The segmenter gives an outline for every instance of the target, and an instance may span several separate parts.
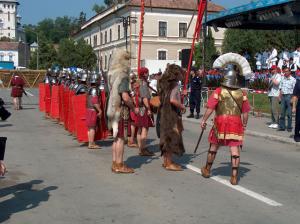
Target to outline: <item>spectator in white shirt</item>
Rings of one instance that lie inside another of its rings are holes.
[[[278,129],[279,119],[279,101],[280,91],[279,86],[282,79],[282,77],[277,71],[278,67],[275,65],[274,64],[271,68],[271,72],[272,76],[269,82],[269,91],[268,96],[270,101],[271,109],[271,123],[269,127],[270,128]]]
[[[268,59],[267,60],[268,67],[269,69],[274,65],[276,65],[278,60],[277,55],[278,57],[278,51],[274,48],[273,47],[272,52]]]
[[[286,120],[285,118],[287,114],[288,125],[287,126],[287,130],[288,132],[292,132],[292,109],[291,102],[294,88],[296,84],[296,80],[295,78],[291,76],[291,72],[289,68],[285,68],[283,71],[284,75],[284,77],[281,81],[279,86],[280,92],[281,107],[281,111],[279,131],[285,131],[286,127]]]

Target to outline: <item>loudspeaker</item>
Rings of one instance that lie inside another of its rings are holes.
[[[182,68],[187,68],[189,63],[190,53],[191,53],[191,49],[182,49],[182,51],[181,64]]]

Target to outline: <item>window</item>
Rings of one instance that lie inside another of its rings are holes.
[[[4,4],[4,8],[6,8],[6,4]]]
[[[100,43],[102,46],[103,42],[103,33],[101,31],[100,38]]]
[[[0,61],[4,61],[4,55],[0,55]]]
[[[8,21],[10,21],[10,12],[8,12]]]
[[[94,38],[93,42],[94,41],[93,45],[96,46],[97,46],[98,42],[97,44],[97,34],[96,36],[95,34]]]
[[[107,55],[105,55],[104,68],[105,69],[107,69]]]
[[[166,51],[162,50],[160,51],[158,51],[158,60],[166,60]]]
[[[10,9],[10,5],[8,5],[8,9]]]
[[[178,60],[182,60],[182,51],[179,51],[178,54]]]
[[[187,36],[187,23],[179,23],[179,37],[184,38],[188,37]]]
[[[9,61],[13,61],[13,55],[9,55]]]
[[[106,45],[107,41],[107,31],[105,31],[105,38],[104,42]]]
[[[161,22],[160,20],[159,25],[159,37],[167,37],[167,22]]]
[[[110,42],[112,42],[112,29],[110,29]]]
[[[118,25],[118,40],[120,40],[121,36],[121,27],[122,26]]]

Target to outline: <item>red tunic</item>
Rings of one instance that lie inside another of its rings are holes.
[[[24,90],[23,90],[25,83],[23,79],[19,76],[13,76],[12,81],[11,79],[11,84],[12,88],[11,95],[13,97],[22,97],[23,93]]]
[[[222,115],[218,116],[215,116],[214,123],[215,121],[215,125],[210,132],[209,137],[209,142],[213,144],[221,145],[226,146],[239,146],[243,144],[244,132],[241,116],[233,115]],[[207,104],[207,108],[215,110],[219,103],[219,97],[223,88],[217,88],[214,92],[210,97]],[[245,92],[243,92],[243,96],[242,113],[248,113],[251,109],[247,96]]]

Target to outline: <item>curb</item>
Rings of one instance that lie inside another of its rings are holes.
[[[249,130],[248,130],[244,133],[248,136],[256,137],[270,140],[275,141],[281,143],[293,145],[299,146],[300,148],[300,144],[299,142],[295,142],[292,138],[283,137],[275,135],[271,135],[258,132]],[[190,123],[199,124],[200,126],[200,119],[198,120],[194,120],[183,117],[182,120]],[[212,125],[209,121],[208,125],[212,126]]]

